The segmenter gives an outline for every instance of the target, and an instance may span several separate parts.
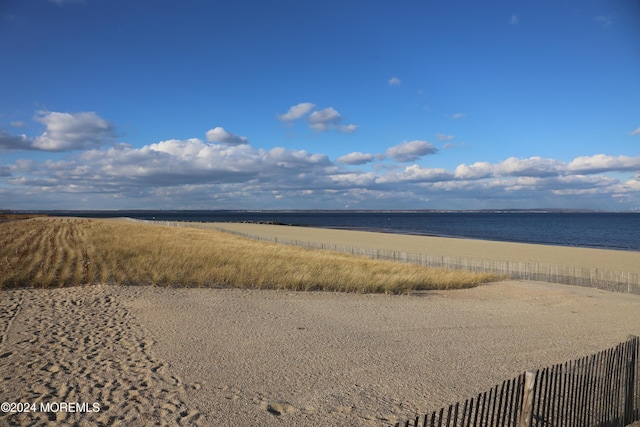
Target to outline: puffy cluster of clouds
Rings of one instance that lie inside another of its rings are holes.
[[[214,143],[220,143],[234,145],[247,144],[249,143],[248,138],[230,133],[221,127],[216,127],[206,132],[207,141]]]
[[[409,162],[418,160],[421,157],[429,154],[433,154],[437,152],[437,149],[430,142],[419,140],[415,140],[408,142],[406,141],[390,148],[386,150],[387,156],[398,162]]]
[[[424,156],[437,153],[438,149],[432,144],[426,141],[420,140],[414,140],[412,141],[405,141],[399,144],[389,147],[384,154],[373,154],[358,152],[349,153],[336,159],[339,163],[354,165],[359,165],[368,163],[376,159],[381,160],[389,158],[397,162],[409,162],[416,161]]]
[[[293,121],[299,119],[303,117],[315,108],[315,104],[306,102],[304,103],[300,103],[293,106],[288,110],[288,112],[279,116],[279,119],[288,122]]]
[[[568,163],[552,159],[546,159],[536,156],[525,159],[511,157],[498,164],[491,164],[487,162],[477,162],[471,165],[461,164],[455,170],[455,177],[461,179],[480,179],[490,177],[501,177],[505,176],[518,177],[531,177],[536,178],[566,175],[593,174],[611,172],[640,171],[639,157],[631,157],[622,155],[615,157],[601,154],[590,156],[580,156]]]
[[[19,150],[60,151],[85,150],[102,146],[107,143],[115,141],[116,137],[113,125],[93,112],[83,112],[75,114],[43,111],[39,111],[34,119],[45,126],[45,131],[39,136],[32,139],[24,135],[12,135],[0,129],[0,149]],[[17,122],[14,126],[18,123],[23,127],[23,122]]]
[[[46,131],[34,138],[0,131],[0,151],[70,151],[69,155],[61,160],[16,159],[12,161],[0,160],[0,199],[10,207],[30,209],[117,208],[330,208],[346,206],[368,208],[413,208],[418,207],[463,208],[494,207],[576,207],[614,208],[618,206],[638,206],[640,202],[640,157],[604,155],[581,156],[568,161],[539,157],[518,158],[510,157],[498,162],[478,162],[458,165],[454,168],[426,167],[416,163],[420,158],[439,153],[435,145],[423,140],[405,141],[389,147],[382,153],[351,152],[332,160],[324,154],[279,147],[266,150],[254,148],[246,137],[236,135],[218,126],[205,133],[206,139],[167,140],[139,147],[115,142],[113,126],[93,113],[45,113],[36,115],[36,121],[44,125]],[[313,114],[315,106],[298,104],[280,119],[295,120]],[[386,163],[367,171],[355,166],[386,159]]]
[[[340,163],[352,165],[360,165],[368,163],[374,160],[374,155],[367,153],[357,152],[353,152],[337,158],[337,161]]]
[[[343,117],[337,110],[332,107],[328,107],[323,109],[313,111],[316,105],[308,102],[304,102],[295,105],[289,108],[287,112],[277,117],[287,124],[292,124],[293,122],[306,116],[309,128],[317,132],[322,132],[330,130],[334,130],[346,133],[351,133],[355,131],[358,126],[354,124],[342,124]]]

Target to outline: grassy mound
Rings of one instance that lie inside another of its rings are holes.
[[[191,228],[175,228],[121,221],[65,218],[36,218],[0,224],[0,287],[55,287],[103,283],[136,284],[171,286],[224,286],[251,288],[361,292],[403,293],[421,289],[440,289],[463,288],[501,279],[494,274],[456,271],[371,259],[345,254],[256,241],[216,231]]]

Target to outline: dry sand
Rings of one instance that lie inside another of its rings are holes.
[[[412,253],[423,253],[432,255],[493,260],[518,261],[565,265],[590,268],[599,268],[616,271],[640,273],[640,252],[629,251],[580,248],[467,239],[409,235],[306,227],[243,223],[210,223],[214,227],[248,234],[285,240],[293,240],[351,247],[381,249]]]
[[[224,289],[174,289],[142,287],[97,286],[46,290],[25,289],[0,291],[0,402],[54,403],[63,402],[99,403],[100,413],[0,413],[0,425],[135,425],[376,426],[392,423],[470,397],[524,371],[578,358],[624,341],[628,334],[640,335],[640,296],[546,283],[508,281],[465,290],[424,292],[401,296]],[[551,252],[562,248],[544,247]]]
[[[153,342],[149,335],[131,316],[124,304],[123,290],[113,286],[92,286],[49,290],[35,289],[0,290],[0,402],[35,404],[25,409],[33,412],[12,413],[0,412],[0,425],[19,426],[85,426],[108,425],[118,426],[141,425],[190,425],[201,418],[199,414],[185,405],[185,391],[190,387],[173,374],[166,364],[154,355]],[[61,402],[88,404],[73,409],[83,411],[72,413],[58,408]],[[41,404],[52,405],[49,412],[42,412]]]

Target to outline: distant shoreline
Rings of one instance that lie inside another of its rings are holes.
[[[330,245],[339,245],[400,251],[436,255],[503,260],[537,262],[553,264],[572,265],[589,268],[600,268],[610,270],[640,273],[640,252],[634,251],[617,250],[608,248],[592,248],[531,243],[498,241],[460,237],[448,237],[411,234],[374,232],[370,231],[321,227],[283,227],[278,225],[241,223],[210,223],[212,227],[264,237],[276,237],[283,240],[294,240],[324,243]]]
[[[398,210],[391,211],[379,210],[264,210],[140,210],[48,211],[49,216],[67,216],[99,218],[128,217],[135,219],[159,221],[257,223],[366,231],[411,235],[539,244],[553,246],[610,249],[621,251],[640,251],[640,216],[630,212],[618,212],[537,209],[533,210],[480,210],[476,211]]]
[[[437,237],[451,239],[462,239],[486,241],[511,243],[532,244],[556,247],[577,248],[598,249],[619,251],[628,252],[640,252],[640,250],[631,248],[621,248],[601,246],[577,245],[540,242],[534,243],[515,240],[504,240],[470,237],[444,234],[430,233],[425,233],[406,231],[402,231],[390,229],[364,228],[346,227],[316,227],[321,228],[337,230],[346,230],[379,233],[429,237]],[[311,226],[292,224],[273,224],[277,225],[303,227],[309,227],[313,228],[315,226]]]
[[[192,213],[543,213],[640,213],[640,210],[627,210],[623,211],[613,210],[581,209],[557,208],[544,208],[518,209],[506,208],[504,209],[400,209],[112,209],[75,209],[67,210],[63,209],[59,210],[5,210],[9,213],[30,214],[52,214],[50,215],[80,213],[84,214],[93,213],[100,214],[139,213],[151,213],[155,212],[170,213],[181,213],[185,214]]]

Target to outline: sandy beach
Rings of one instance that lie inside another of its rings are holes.
[[[636,273],[640,273],[640,252],[589,248],[581,248],[469,239],[428,236],[406,235],[387,233],[372,232],[263,224],[237,223],[210,223],[210,225],[222,229],[244,233],[254,236],[260,236],[285,240],[295,240],[333,245],[414,253],[423,253],[431,255],[506,261],[525,261],[533,263],[541,263],[565,265]]]
[[[452,291],[425,291],[409,295],[388,295],[225,289],[188,289],[101,285],[59,289],[0,290],[0,401],[37,404],[77,402],[79,411],[0,413],[1,425],[129,425],[374,426],[389,424],[471,397],[525,371],[578,358],[623,342],[629,334],[640,335],[640,296],[549,283],[508,281]],[[367,232],[370,244],[387,245],[380,237],[400,238],[407,249],[416,236],[393,236]],[[584,251],[572,248],[544,247],[551,256],[571,256],[581,260]],[[479,242],[453,239],[465,251]],[[638,253],[615,252],[639,257]]]

